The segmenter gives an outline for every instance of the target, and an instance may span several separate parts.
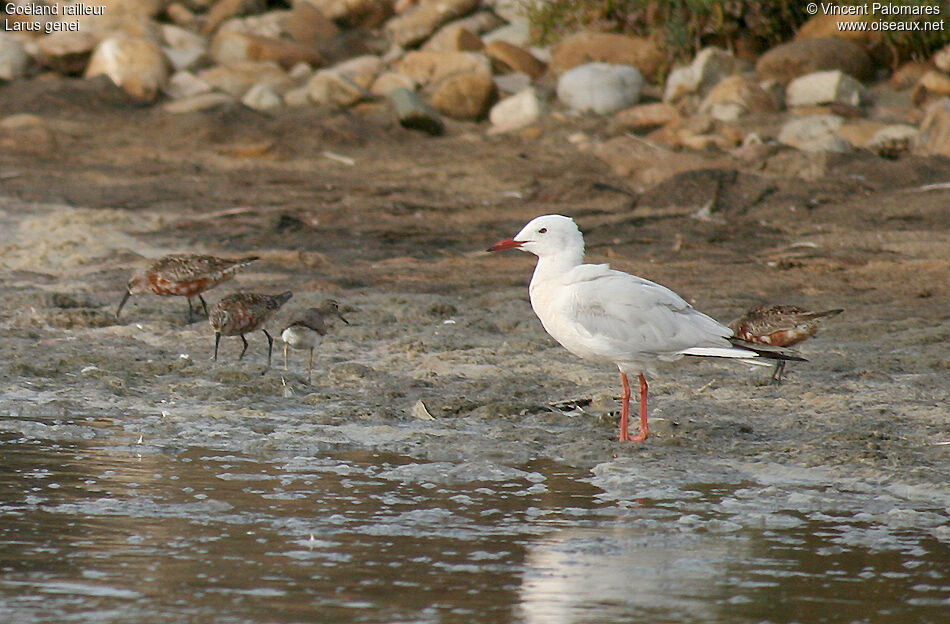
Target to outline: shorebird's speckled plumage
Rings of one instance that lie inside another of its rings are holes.
[[[144,270],[133,274],[127,285],[127,290],[116,312],[117,319],[128,299],[132,294],[151,293],[162,296],[183,296],[187,298],[189,306],[189,322],[192,322],[193,313],[192,298],[198,296],[206,315],[208,312],[207,305],[200,294],[232,278],[237,271],[259,258],[253,256],[237,259],[226,259],[208,255],[188,254],[173,254],[162,257]]]
[[[209,321],[215,333],[215,343],[213,359],[217,359],[218,348],[221,336],[241,336],[243,348],[238,359],[242,359],[248,346],[245,334],[261,329],[268,340],[268,367],[270,367],[273,339],[263,326],[268,319],[287,301],[292,297],[292,292],[287,291],[278,295],[270,295],[246,293],[238,293],[227,296],[214,305],[209,314]]]
[[[842,309],[835,309],[818,312],[812,312],[793,305],[756,306],[740,318],[731,322],[729,326],[735,333],[736,338],[747,342],[782,347],[789,347],[799,343],[815,335],[823,318],[834,316],[842,312]],[[785,364],[785,360],[778,360],[772,374],[772,381],[780,384]]]
[[[317,307],[307,309],[303,314],[293,320],[281,333],[281,337],[284,342],[284,369],[288,369],[288,347],[296,349],[309,349],[310,353],[308,368],[308,384],[312,382],[313,351],[320,344],[328,329],[326,321],[329,316],[335,316],[341,319],[344,323],[348,323],[341,313],[339,303],[332,299],[326,299]]]

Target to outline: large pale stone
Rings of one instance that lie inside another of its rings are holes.
[[[914,86],[911,95],[912,101],[919,106],[931,100],[943,97],[950,96],[950,76],[938,71],[930,70],[923,74]]]
[[[399,89],[405,89],[411,91],[415,91],[419,84],[411,78],[400,73],[391,71],[389,72],[384,72],[378,76],[371,86],[370,91],[373,95],[387,97],[391,95],[394,90]]]
[[[104,74],[108,76],[114,83],[135,98],[148,101],[154,100],[169,77],[169,64],[161,48],[153,40],[117,35],[104,40],[96,47],[85,73],[86,78]]]
[[[838,70],[831,71],[816,72],[798,77],[789,83],[786,89],[786,103],[787,107],[814,106],[828,104],[843,104],[857,107],[867,98],[866,91],[862,84],[852,77]]]
[[[334,66],[333,69],[346,77],[363,89],[369,89],[384,67],[384,63],[380,57],[373,55],[364,55],[355,57]]]
[[[629,65],[616,65],[605,63],[591,63],[568,70],[558,79],[557,92],[558,97],[564,104],[577,111],[607,114],[629,107],[637,103],[643,84],[643,78],[637,69]]]
[[[164,92],[172,99],[183,99],[210,92],[212,88],[209,84],[198,78],[193,73],[184,70],[173,73],[164,88]]]

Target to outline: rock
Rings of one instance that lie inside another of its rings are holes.
[[[173,73],[165,85],[163,90],[171,99],[183,99],[210,92],[212,91],[212,87],[204,81],[198,78],[189,71],[181,70]]]
[[[869,79],[873,73],[873,64],[871,58],[862,47],[853,42],[835,37],[822,37],[796,40],[776,46],[761,56],[756,65],[756,71],[761,81],[774,80],[785,84],[799,76],[820,71],[839,70],[859,80]]]
[[[283,102],[289,107],[299,108],[311,104],[307,86],[297,88],[288,90],[283,95]]]
[[[526,50],[522,48],[503,41],[492,41],[485,48],[485,52],[492,61],[493,68],[499,73],[507,73],[520,72],[528,75],[533,78],[539,78],[546,70],[546,65]]]
[[[280,28],[280,36],[287,37],[299,43],[311,46],[322,46],[330,43],[341,33],[340,28],[327,16],[308,2],[302,1],[294,4],[290,11],[275,11],[278,15],[277,21]]]
[[[911,98],[914,103],[919,106],[930,100],[947,96],[950,96],[950,76],[934,70],[930,70],[923,75],[916,83],[911,93]]]
[[[869,28],[849,30],[840,26],[846,23],[856,23],[868,21],[868,16],[862,15],[839,15],[829,12],[819,14],[803,23],[796,34],[795,39],[800,39],[830,37],[836,37],[853,41],[862,44],[870,41],[874,33]]]
[[[202,32],[206,34],[214,33],[224,21],[243,14],[247,12],[252,12],[259,4],[258,0],[218,0],[206,13]]]
[[[934,53],[932,58],[934,66],[940,71],[944,73],[950,74],[950,45],[948,45]]]
[[[293,87],[294,83],[276,63],[270,62],[243,62],[225,66],[217,66],[198,72],[197,77],[210,85],[215,89],[229,94],[238,98],[243,96],[251,87],[260,82],[267,84],[280,93]]]
[[[306,4],[312,5],[328,18],[347,28],[371,29],[382,25],[387,19],[393,15],[393,2],[389,0],[307,0],[295,2],[295,6]]]
[[[424,131],[432,135],[441,135],[444,131],[444,125],[437,112],[423,102],[416,93],[407,89],[396,88],[388,96],[395,110],[397,119],[402,126],[411,129]]]
[[[891,87],[896,90],[902,90],[911,88],[916,85],[921,78],[928,72],[934,69],[933,64],[915,61],[908,61],[895,70],[891,77],[890,82]]]
[[[363,89],[369,89],[384,67],[384,63],[380,57],[373,55],[364,55],[355,57],[334,66],[332,69],[347,77],[354,83]]]
[[[257,83],[247,91],[241,100],[244,105],[250,108],[261,112],[274,110],[283,106],[283,101],[280,95],[271,87],[266,84]]]
[[[490,72],[482,70],[454,73],[432,84],[429,102],[435,110],[449,117],[465,120],[477,120],[483,118],[497,99],[498,94],[496,86]]]
[[[103,40],[95,49],[83,77],[88,78],[104,74],[131,96],[144,101],[152,101],[158,96],[169,75],[169,64],[161,48],[154,42],[148,39],[118,35]]]
[[[354,82],[350,77],[335,69],[320,70],[311,78],[307,85],[308,95],[311,101],[318,104],[333,104],[341,106],[350,106],[367,96],[367,91]]]
[[[888,158],[893,158],[910,151],[916,143],[920,134],[917,128],[904,124],[893,124],[882,128],[866,143],[865,147],[880,156]]]
[[[233,97],[224,93],[207,93],[166,103],[162,109],[169,113],[180,114],[207,110],[233,104],[235,101]]]
[[[654,41],[645,38],[606,33],[582,32],[565,38],[554,47],[549,65],[550,70],[557,75],[577,66],[594,62],[601,62],[619,65],[630,65],[637,68],[641,74],[649,78],[654,78],[665,61],[665,55]]]
[[[663,100],[667,102],[676,102],[687,96],[694,94],[704,95],[714,86],[738,70],[738,60],[730,53],[719,48],[709,47],[700,51],[690,65],[676,68],[672,71],[667,79],[664,91]]]
[[[528,88],[516,94],[500,101],[491,108],[489,118],[492,124],[491,133],[501,133],[519,129],[537,122],[544,113],[544,105],[533,88]]]
[[[28,67],[30,58],[20,41],[15,37],[4,31],[0,31],[0,80],[10,81],[24,76]]]
[[[779,142],[807,152],[838,152],[845,153],[850,151],[850,144],[834,132],[842,125],[842,118],[834,115],[813,115],[810,116],[792,119],[785,123],[781,129],[778,138]]]
[[[593,152],[595,156],[607,163],[618,176],[631,177],[638,186],[652,187],[684,171],[709,168],[712,162],[706,155],[689,152],[675,151],[625,134],[596,145]]]
[[[306,63],[298,63],[291,68],[288,72],[288,76],[293,80],[299,82],[304,82],[310,79],[314,73],[313,67]]]
[[[411,78],[400,73],[389,71],[379,75],[370,87],[370,93],[377,96],[387,97],[391,95],[394,90],[400,88],[415,92],[418,87],[418,83]]]
[[[173,23],[184,28],[192,29],[196,26],[197,20],[195,15],[192,11],[182,4],[176,2],[169,5],[166,9],[166,14]]]
[[[192,69],[207,60],[207,40],[203,37],[185,29],[169,24],[164,24],[161,30],[163,40],[166,45],[163,49],[174,70]]]
[[[574,110],[602,114],[608,114],[636,104],[643,86],[643,77],[637,69],[629,65],[617,65],[606,63],[590,63],[575,67],[562,74],[557,85],[557,94],[560,101]]]
[[[842,104],[858,107],[867,99],[867,93],[862,84],[849,75],[837,70],[810,73],[791,80],[786,89],[786,105],[790,107],[813,106],[828,104]]]
[[[950,156],[950,98],[944,97],[930,103],[927,107],[925,117],[920,126],[920,131],[914,151],[923,155],[937,155]]]
[[[456,22],[445,26],[437,32],[422,46],[421,51],[441,52],[478,51],[485,47],[480,37],[466,28],[459,26]]]
[[[90,33],[82,31],[68,31],[54,33],[38,38],[30,43],[27,50],[40,64],[61,74],[68,75],[81,75],[88,64],[90,57],[98,42],[98,38]]]
[[[870,142],[875,135],[888,125],[882,122],[864,119],[855,119],[844,122],[835,132],[836,134],[844,139],[853,146],[859,148],[865,148]]]
[[[449,52],[443,53],[428,51],[414,51],[406,54],[396,67],[399,72],[411,78],[421,85],[425,85],[442,79],[454,73],[478,71],[491,72],[491,64],[486,56],[470,52]]]
[[[289,40],[261,36],[230,30],[220,29],[211,42],[211,55],[217,64],[226,65],[247,61],[274,61],[287,70],[302,61],[316,67],[325,64],[325,60],[319,52],[311,46]]]
[[[727,76],[711,89],[699,107],[699,112],[708,114],[722,121],[733,121],[749,113],[759,113],[775,111],[776,107],[770,95],[753,79],[741,75]]]
[[[389,20],[384,27],[392,42],[402,47],[412,47],[420,43],[431,35],[443,24],[472,12],[479,4],[478,0],[422,0],[417,6],[400,15]]]
[[[639,131],[646,131],[680,120],[680,114],[677,108],[669,103],[661,102],[644,104],[625,109],[615,113],[611,119],[608,130],[612,134],[617,134],[621,132],[630,130]]]
[[[532,83],[532,78],[524,73],[517,72],[508,74],[495,75],[494,80],[500,93],[514,94],[528,88]]]
[[[513,45],[522,46],[528,46],[532,39],[531,23],[526,19],[522,18],[496,28],[482,35],[482,40],[485,44],[495,41],[503,41]]]

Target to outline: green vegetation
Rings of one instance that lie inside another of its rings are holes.
[[[587,29],[655,37],[665,49],[670,64],[688,60],[701,48],[712,45],[732,50],[743,56],[752,57],[775,45],[793,38],[796,30],[812,16],[804,12],[807,4],[804,0],[765,2],[737,0],[523,0],[525,14],[532,23],[536,41],[542,44],[551,43],[579,29]],[[870,46],[875,57],[893,65],[905,60],[926,58],[950,42],[950,3],[944,3],[938,16],[869,16],[872,20],[894,22],[935,21],[946,20],[945,30],[893,30],[869,33]],[[891,0],[891,4],[941,6],[939,0]],[[865,2],[848,2],[843,4],[865,5]]]

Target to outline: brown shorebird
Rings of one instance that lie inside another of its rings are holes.
[[[227,296],[214,305],[209,315],[209,321],[215,333],[215,343],[213,359],[217,359],[218,348],[221,336],[240,336],[243,342],[243,348],[238,360],[242,359],[248,347],[248,343],[244,335],[261,328],[268,340],[268,369],[271,363],[273,339],[263,326],[270,316],[292,297],[292,292],[287,291],[278,295],[271,295],[244,293],[238,293]]]
[[[127,290],[116,312],[117,319],[123,307],[132,294],[151,293],[162,296],[184,296],[188,299],[189,311],[188,322],[192,323],[193,317],[192,297],[198,296],[206,316],[208,312],[206,302],[200,294],[232,278],[235,272],[259,258],[253,256],[237,259],[225,259],[207,255],[189,254],[171,254],[163,257],[156,261],[144,271],[134,273],[127,285]]]
[[[319,345],[328,330],[326,322],[327,318],[332,315],[341,319],[344,323],[349,324],[346,318],[341,313],[339,303],[332,299],[326,299],[317,307],[309,308],[301,315],[293,320],[281,333],[281,337],[284,342],[284,370],[288,369],[288,347],[296,349],[309,349],[308,384],[312,384],[312,369],[314,349]]]
[[[835,309],[818,312],[811,312],[799,307],[790,305],[774,305],[754,307],[740,318],[730,322],[729,327],[734,330],[736,338],[751,343],[781,347],[790,347],[815,335],[822,319],[842,313],[843,309]],[[786,360],[778,360],[771,376],[772,383],[777,384],[781,383]]]

